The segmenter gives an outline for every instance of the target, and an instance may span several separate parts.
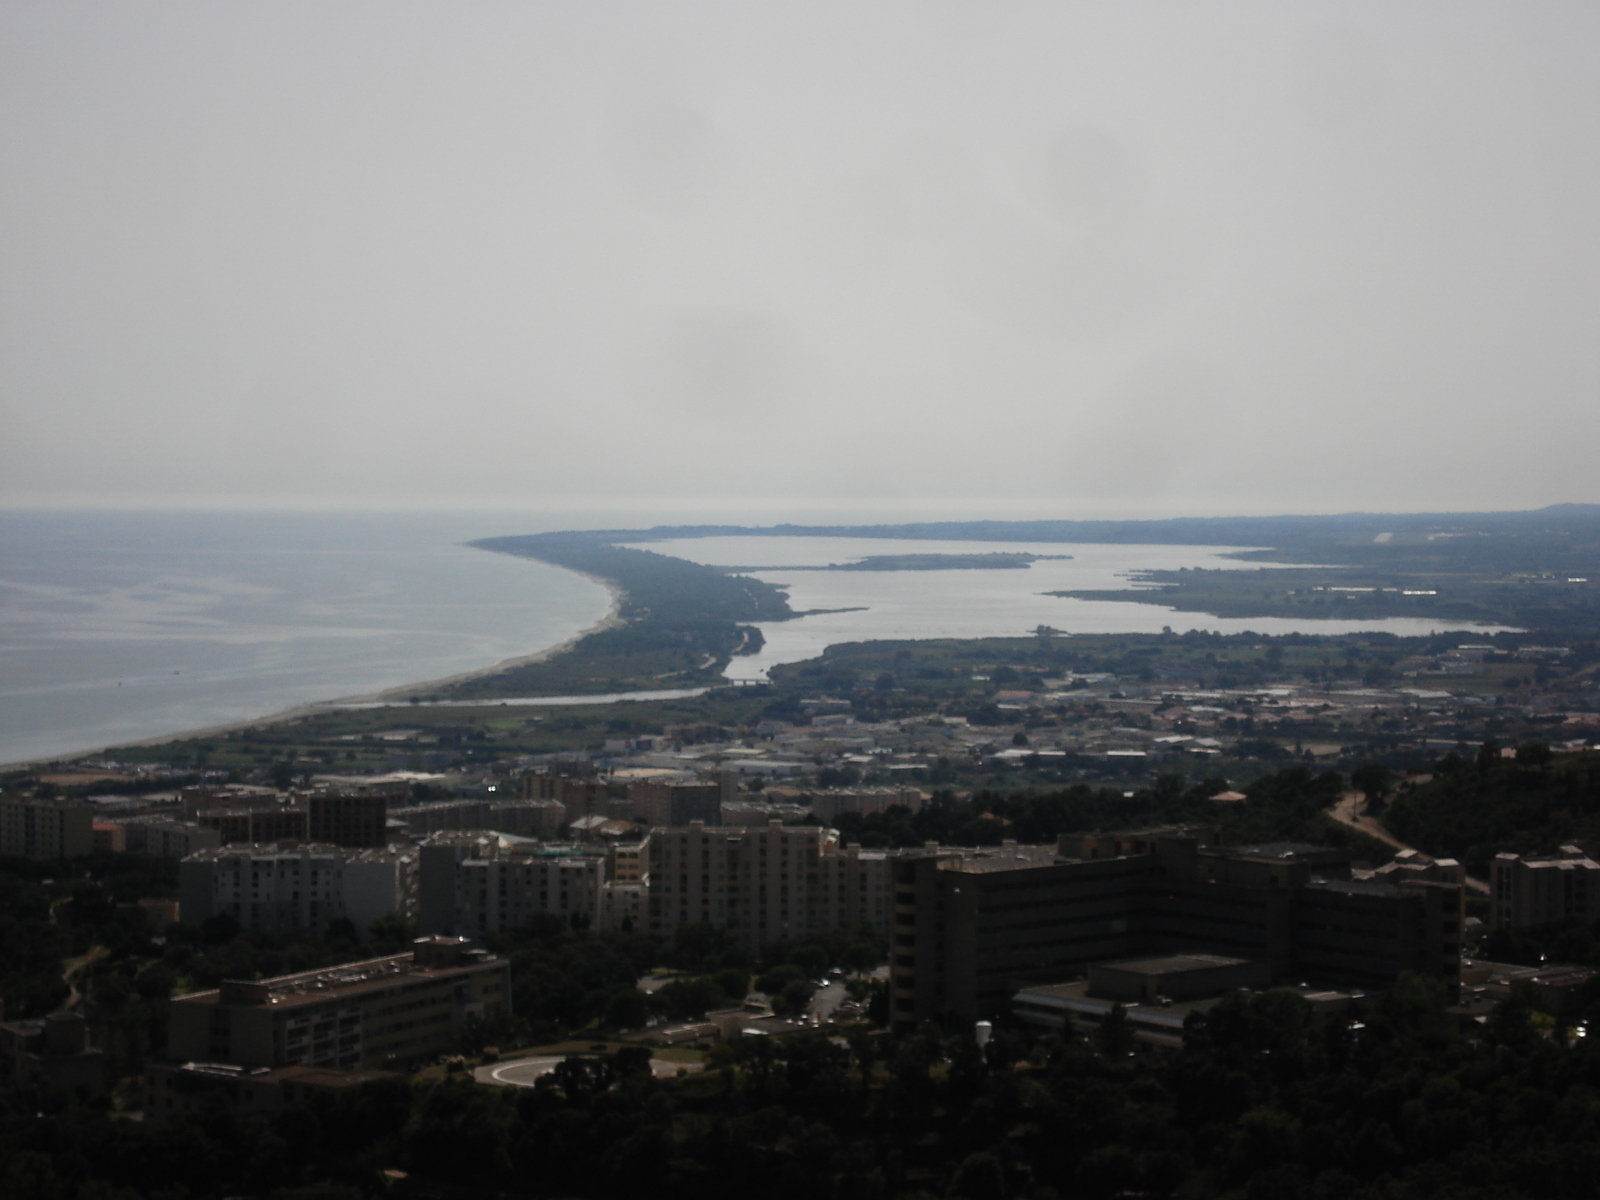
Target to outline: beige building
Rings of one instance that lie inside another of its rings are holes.
[[[421,932],[471,936],[521,926],[539,913],[559,917],[575,927],[614,928],[625,916],[635,916],[634,927],[639,924],[635,901],[607,895],[614,889],[640,889],[640,880],[613,881],[614,865],[609,847],[596,845],[550,844],[494,831],[438,832],[419,848],[418,922]]]
[[[765,827],[709,827],[696,822],[686,828],[654,829],[649,839],[649,926],[652,933],[669,938],[681,924],[708,924],[735,932],[751,949],[782,938],[815,936],[845,925],[866,924],[886,933],[889,926],[889,856],[884,852],[838,847],[836,832],[808,825],[786,826],[774,820]]]
[[[1573,920],[1590,920],[1600,912],[1600,865],[1575,846],[1564,846],[1554,855],[1534,855],[1498,854],[1491,864],[1491,926],[1498,928],[1511,928]]]
[[[834,821],[841,814],[871,815],[884,813],[893,807],[905,807],[914,813],[919,811],[929,797],[918,789],[881,787],[879,788],[831,789],[809,792],[812,813],[824,824]]]
[[[510,1003],[510,965],[456,938],[421,938],[411,953],[258,981],[224,981],[218,989],[173,998],[169,1005],[168,1057],[175,1062],[223,1063],[268,1068],[307,1066],[358,1069],[413,1067],[455,1047],[466,1022]]]
[[[0,800],[0,855],[45,859],[62,859],[88,855],[94,851],[94,805],[66,800],[7,797]]]
[[[218,831],[189,821],[179,821],[156,816],[130,818],[122,822],[124,847],[127,851],[168,858],[181,859],[203,850],[221,848],[221,837]]]

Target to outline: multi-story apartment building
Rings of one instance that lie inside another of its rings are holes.
[[[534,800],[506,801],[472,800],[443,801],[389,809],[388,815],[403,822],[411,835],[426,835],[446,830],[491,830],[549,838],[555,837],[567,819],[565,808],[558,800]]]
[[[687,827],[652,829],[649,848],[650,876],[649,925],[652,933],[669,939],[680,925],[707,924],[726,929],[751,948],[783,938],[802,938],[823,930],[818,908],[820,888],[819,862],[826,831],[817,826],[784,826],[715,828],[696,821]]]
[[[614,815],[608,809],[609,788],[606,782],[592,775],[579,776],[545,773],[531,773],[522,777],[523,797],[532,800],[554,800],[562,805],[565,823],[594,815]]]
[[[806,825],[786,826],[774,820],[765,827],[711,827],[696,822],[685,828],[654,828],[649,839],[649,928],[652,933],[669,938],[681,924],[708,924],[731,931],[752,949],[783,938],[814,936],[846,925],[868,924],[886,934],[889,914],[888,854],[838,846],[836,832]]]
[[[633,819],[652,827],[685,826],[696,820],[712,827],[721,823],[721,805],[725,789],[722,782],[692,782],[641,780],[630,785]]]
[[[286,840],[309,841],[309,815],[307,809],[273,804],[269,806],[222,808],[198,811],[194,816],[195,823],[218,832],[223,845],[246,844],[261,844]]]
[[[1491,926],[1498,928],[1511,928],[1573,920],[1590,920],[1600,914],[1600,865],[1577,846],[1564,846],[1554,855],[1520,855],[1502,852],[1491,862]]]
[[[125,819],[119,823],[125,850],[131,853],[143,853],[159,857],[181,859],[202,850],[219,848],[222,843],[219,831],[188,821],[180,821],[158,816],[140,816]]]
[[[312,792],[305,799],[308,816],[308,836],[311,841],[347,847],[381,847],[387,844],[387,803],[384,794],[371,792]]]
[[[65,859],[90,854],[94,848],[94,805],[68,800],[0,797],[0,855],[45,859]]]
[[[229,915],[244,929],[325,929],[332,920],[347,918],[361,931],[381,916],[411,908],[410,890],[415,857],[409,852],[304,844],[231,846],[193,853],[179,865],[180,914],[183,921],[194,925],[213,916]]]
[[[419,848],[418,922],[421,932],[473,936],[526,924],[536,913],[557,916],[576,926],[612,927],[607,922],[630,915],[638,905],[605,897],[613,885],[608,879],[608,852],[604,847],[544,844],[495,832],[437,833]],[[639,887],[636,882],[618,887]]]
[[[509,964],[454,938],[421,938],[410,953],[258,981],[223,981],[219,988],[174,998],[169,1005],[168,1057],[175,1063],[201,1062],[272,1068],[302,1065],[354,1069],[410,1067],[454,1047],[466,1021],[510,1003]]]
[[[891,993],[893,1017],[901,1025],[947,1014],[967,1020],[1001,1011],[1018,988],[1075,979],[1092,963],[1146,954],[1208,953],[1268,964],[1274,975],[1369,987],[1387,986],[1404,970],[1437,976],[1454,990],[1458,986],[1463,899],[1459,883],[1412,879],[1397,882],[1350,879],[1348,854],[1322,847],[1288,844],[1223,848],[1212,829],[1194,828],[1063,838],[1059,847],[1003,846],[995,850],[930,850],[894,860]]]
[[[808,792],[812,814],[825,824],[834,820],[841,814],[873,815],[882,813],[895,806],[907,807],[911,812],[918,812],[928,797],[918,789],[882,787],[875,788],[833,789],[817,790]]]

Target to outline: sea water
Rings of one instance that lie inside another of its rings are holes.
[[[0,763],[43,758],[272,714],[298,705],[367,693],[482,668],[562,642],[605,617],[611,603],[604,587],[570,570],[465,546],[470,539],[562,527],[562,520],[527,514],[351,513],[321,514],[14,512],[0,514]]]

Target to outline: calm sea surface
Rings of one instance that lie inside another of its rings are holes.
[[[465,547],[473,538],[561,527],[561,521],[511,514],[208,514],[0,513],[0,763],[57,755],[270,714],[299,704],[346,697],[476,669],[557,644],[602,618],[610,607],[605,589],[580,575],[533,561]]]
[[[755,577],[786,587],[794,610],[855,609],[761,624],[766,641],[760,654],[735,659],[726,674],[737,679],[761,679],[772,665],[814,658],[829,644],[876,639],[1023,636],[1044,624],[1069,633],[1160,632],[1162,628],[1271,634],[1383,631],[1405,636],[1473,626],[1424,619],[1326,620],[1275,618],[1225,619],[1132,601],[1085,601],[1040,594],[1057,590],[1129,589],[1128,573],[1152,569],[1237,568],[1253,565],[1223,557],[1232,547],[935,541],[809,537],[719,537],[647,543],[641,547],[707,564],[750,567]],[[913,571],[789,571],[759,568],[827,565],[855,561],[870,555],[925,553],[991,553],[999,550],[1073,556],[1070,560],[1036,562],[1026,569]]]

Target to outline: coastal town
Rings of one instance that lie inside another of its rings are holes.
[[[1402,1001],[1449,1044],[1490,1055],[1505,1037],[1578,1062],[1600,1003],[1600,817],[1587,800],[1600,773],[1600,645],[1562,631],[1437,635],[1076,635],[1044,627],[1025,637],[838,645],[754,684],[707,684],[666,695],[520,698],[503,679],[378,703],[322,706],[286,717],[19,767],[0,777],[0,854],[18,966],[6,975],[0,1068],[15,1085],[146,1131],[183,1128],[225,1138],[389,1098],[398,1119],[431,1129],[483,1106],[498,1139],[600,1101],[646,1105],[654,1093],[729,1118],[768,1071],[822,1072],[884,1119],[904,1087],[946,1094],[974,1054],[993,1089],[1064,1062],[1104,1064],[1130,1087],[1232,1049],[1233,1030],[1282,1019],[1374,1056]],[[407,1152],[383,1158],[383,1188],[400,1195],[506,1186],[510,1170],[408,1134]],[[640,667],[607,643],[619,625],[536,667],[599,690]],[[922,1149],[917,1170],[959,1175],[973,1159]],[[306,1171],[334,1170],[327,1147],[307,1150]],[[576,1160],[558,1155],[543,1168],[563,1180]]]

